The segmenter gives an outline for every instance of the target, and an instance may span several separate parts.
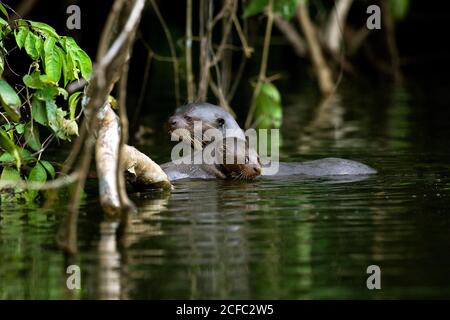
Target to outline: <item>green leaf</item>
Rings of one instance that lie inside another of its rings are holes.
[[[59,38],[59,36],[54,28],[44,23],[35,21],[27,20],[33,28],[34,28],[41,32],[45,37],[50,38],[48,37],[57,38],[55,39]]]
[[[78,137],[78,125],[76,121],[74,120],[68,120],[64,119],[64,128],[67,134],[70,135],[77,135]]]
[[[0,10],[9,20],[9,16],[7,11],[2,3],[0,1]]]
[[[36,35],[31,32],[29,32],[26,38],[25,43],[25,50],[30,57],[34,60],[38,60],[37,59],[39,56],[39,54],[37,50],[36,49],[36,38],[38,38]]]
[[[65,119],[67,112],[58,107],[53,101],[46,101],[46,107],[48,122],[48,126],[50,127],[57,137],[63,140],[70,140],[70,135],[78,135],[78,126],[75,120],[69,120]]]
[[[390,4],[390,8],[392,15],[393,16],[395,20],[402,20],[407,14],[409,10],[410,5],[410,1],[408,0],[389,0]]]
[[[15,20],[15,22],[18,28],[19,27],[26,27],[28,30],[29,25],[27,21],[23,19],[19,19]]]
[[[80,68],[82,76],[87,80],[89,80],[92,72],[92,63],[89,57],[83,50],[79,49],[76,54],[76,59],[75,59],[78,63],[78,65]]]
[[[295,15],[297,7],[299,3],[299,0],[274,0],[273,5],[273,11],[281,15],[284,19],[289,20]],[[269,0],[251,0],[248,4],[244,10],[244,18],[246,18],[262,13],[266,7],[269,3]]]
[[[53,87],[57,87],[58,85],[58,83],[54,81],[51,77],[45,74],[41,75],[40,76],[40,81],[47,85],[49,85]]]
[[[25,124],[21,123],[19,125],[18,123],[15,127],[17,133],[19,134],[23,134],[25,130]]]
[[[44,104],[45,103],[33,96],[32,101],[32,116],[35,121],[42,125],[47,126],[48,124],[46,109],[46,108]]]
[[[43,184],[46,182],[47,178],[47,174],[45,169],[40,162],[37,162],[34,167],[30,172],[28,177],[28,181],[31,182],[39,183],[39,185]],[[38,194],[38,188],[34,189],[31,189],[27,190],[27,194],[26,195],[27,200],[31,202],[34,201]]]
[[[19,152],[21,158],[23,162],[31,161],[35,160],[35,157],[26,149],[20,149]],[[4,152],[0,157],[0,162],[14,162],[15,160],[14,156],[13,156],[8,152]]]
[[[35,166],[30,172],[28,179],[28,181],[37,182],[45,182],[47,178],[46,170],[45,169],[39,161],[38,161]]]
[[[0,181],[5,182],[11,182],[12,186],[14,186],[17,182],[21,181],[21,179],[19,171],[17,169],[10,167],[4,167],[2,171],[2,173],[0,177]]]
[[[48,86],[41,89],[36,90],[33,96],[43,101],[48,101],[48,100],[52,101],[55,100],[56,96],[61,95],[64,97],[64,100],[67,100],[68,96],[68,92],[64,89],[59,87],[48,87]],[[43,76],[41,76],[40,79],[43,80]]]
[[[295,16],[298,4],[299,4],[299,0],[275,0],[274,3],[274,11],[277,13],[286,20],[289,20]]]
[[[4,19],[0,17],[0,25],[4,26],[8,25],[8,22]]]
[[[25,75],[22,80],[23,80],[23,83],[28,87],[34,89],[42,89],[46,87],[46,86],[42,81],[40,77],[40,72],[36,71],[29,75]]]
[[[272,83],[266,83],[262,85],[261,90],[256,100],[255,115],[255,122],[258,129],[263,129],[280,128],[282,121],[282,113],[281,98],[280,94],[278,90]]]
[[[16,42],[20,50],[24,46],[25,42],[26,39],[29,32],[29,29],[25,27],[20,27],[18,31],[16,33],[15,31],[15,36]]]
[[[21,102],[19,97],[13,88],[4,80],[0,80],[0,101],[5,110],[9,116],[14,122],[18,122],[20,119],[20,113],[19,109],[21,105]]]
[[[65,117],[66,113],[65,111],[57,107],[57,105],[52,101],[46,101],[46,107],[48,123],[49,127],[50,127],[57,137],[63,140],[68,140],[68,135],[66,134],[65,125],[64,121],[67,120],[63,117]]]
[[[21,197],[20,193],[24,190],[17,187],[18,182],[21,182],[21,178],[20,173],[17,169],[10,167],[3,167],[2,173],[0,177],[0,181],[6,184],[2,189],[8,188],[13,189],[14,192],[0,192],[0,198],[2,203],[7,202],[18,201]]]
[[[70,120],[74,120],[75,118],[76,109],[78,102],[79,101],[81,92],[74,92],[69,98],[68,102],[69,104],[69,108]]]
[[[263,12],[266,6],[268,5],[269,1],[270,0],[251,0],[245,8],[244,11],[244,18],[247,18],[258,14]]]
[[[82,75],[85,79],[89,79],[92,71],[92,63],[88,55],[78,46],[73,38],[69,37],[65,37],[64,42],[64,46],[67,52],[67,53],[80,69]],[[77,70],[74,70],[75,75],[76,74]]]
[[[42,165],[50,175],[52,178],[53,179],[54,179],[56,174],[54,166],[48,161],[44,160],[41,160],[40,162]]]
[[[72,57],[69,53],[64,56],[63,63],[63,70],[64,84],[64,88],[71,81],[77,79],[79,79],[78,74],[79,70],[76,67]]]
[[[276,86],[270,83],[266,83],[261,86],[261,94],[265,95],[274,101],[274,102],[281,103],[281,96]]]
[[[40,140],[39,131],[37,125],[32,126],[31,122],[26,124],[24,134],[26,143],[31,149],[35,151],[39,151],[42,147]]]
[[[61,76],[62,62],[58,52],[55,48],[56,40],[55,38],[50,37],[45,40],[44,45],[44,52],[45,56],[44,60],[45,64],[45,72],[48,77],[53,81],[57,83]]]
[[[13,156],[16,162],[16,166],[19,170],[20,169],[22,161],[21,156],[19,150],[20,150],[15,144],[9,135],[2,129],[0,129],[0,147],[7,151],[9,153]]]
[[[43,59],[45,55],[44,48],[44,41],[41,37],[37,36],[36,35],[35,42],[35,47],[39,57],[41,57]]]

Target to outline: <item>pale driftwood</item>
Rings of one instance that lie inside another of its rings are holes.
[[[98,131],[95,151],[96,165],[99,184],[99,190],[100,202],[105,213],[109,216],[118,216],[124,210],[134,211],[134,206],[125,193],[121,204],[119,185],[117,180],[118,160],[120,141],[120,129],[119,122],[116,115],[112,110],[108,104],[105,104],[101,110],[97,113]]]
[[[120,138],[120,126],[118,117],[112,109],[109,104],[105,104],[101,110],[97,114],[98,127],[99,127],[95,150],[97,170],[99,184],[100,202],[105,212],[109,215],[118,215],[122,210],[120,200],[120,191],[118,187],[117,176],[118,157]],[[154,188],[171,189],[171,185],[164,171],[154,162],[147,156],[133,147],[128,145],[124,145],[122,151],[122,168],[128,171],[129,182],[140,188]],[[129,210],[134,207],[132,203],[125,194],[124,199],[124,204]]]
[[[124,166],[128,174],[128,181],[137,188],[160,188],[168,190],[172,189],[172,186],[167,176],[160,166],[153,161],[147,156],[132,146],[125,145],[123,150]]]

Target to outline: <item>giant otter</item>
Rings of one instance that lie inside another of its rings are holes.
[[[235,137],[227,137],[219,141],[213,142],[209,147],[202,150],[198,150],[181,158],[161,165],[161,167],[171,181],[189,178],[192,179],[210,179],[214,178],[225,179],[250,180],[260,175],[262,170],[258,155],[256,151],[248,146],[247,141],[239,139]],[[194,160],[196,156],[201,157],[200,160],[204,160],[207,155],[202,153],[212,149],[210,161],[203,161],[197,164]]]
[[[168,119],[171,132],[177,129],[185,129],[191,138],[192,147],[197,149],[205,146],[209,142],[201,139],[201,133],[194,132],[194,121],[201,122],[202,133],[209,128],[214,128],[222,131],[223,136],[238,137],[241,139],[245,134],[231,115],[227,111],[220,107],[207,103],[192,103],[177,108],[174,115]],[[346,175],[368,175],[377,173],[376,170],[364,164],[351,160],[336,158],[325,158],[316,160],[294,163],[278,162],[278,171],[274,174],[268,172],[265,167],[262,167],[261,175],[265,177],[276,176],[300,175],[316,177],[326,177]]]
[[[172,135],[176,129],[176,136],[184,135],[182,130],[177,130],[178,129],[186,129],[185,133],[189,135],[192,146],[194,149],[199,150],[212,139],[207,134],[207,129],[216,129],[222,132],[223,137],[235,137],[242,140],[246,138],[244,133],[235,120],[230,114],[221,107],[207,103],[191,103],[177,108],[173,116],[170,117],[168,121],[169,131]],[[197,122],[199,126],[199,132],[195,132],[195,125]]]

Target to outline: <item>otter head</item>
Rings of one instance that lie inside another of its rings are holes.
[[[262,171],[260,160],[257,151],[250,146],[246,140],[239,139],[235,137],[228,137],[223,139],[221,146],[217,150],[217,158],[220,163],[220,169],[227,177],[240,180],[251,180],[261,175],[261,169]]]
[[[207,103],[191,103],[177,108],[173,116],[170,117],[168,123],[170,133],[179,137],[183,137],[190,141],[193,149],[200,149],[213,141],[212,135],[208,135],[208,130],[211,129],[219,130],[223,138],[224,137],[236,137],[240,139],[245,139],[244,133],[235,120],[228,112],[221,107]],[[176,130],[178,129],[185,129],[183,130]]]

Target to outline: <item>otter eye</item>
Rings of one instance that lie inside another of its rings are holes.
[[[222,118],[218,118],[217,121],[217,122],[219,126],[223,126],[225,122],[226,121]]]
[[[192,122],[192,118],[189,116],[185,115],[184,117],[186,121],[190,122],[191,120]]]
[[[245,156],[245,164],[248,164],[249,162],[249,157],[247,156]]]

